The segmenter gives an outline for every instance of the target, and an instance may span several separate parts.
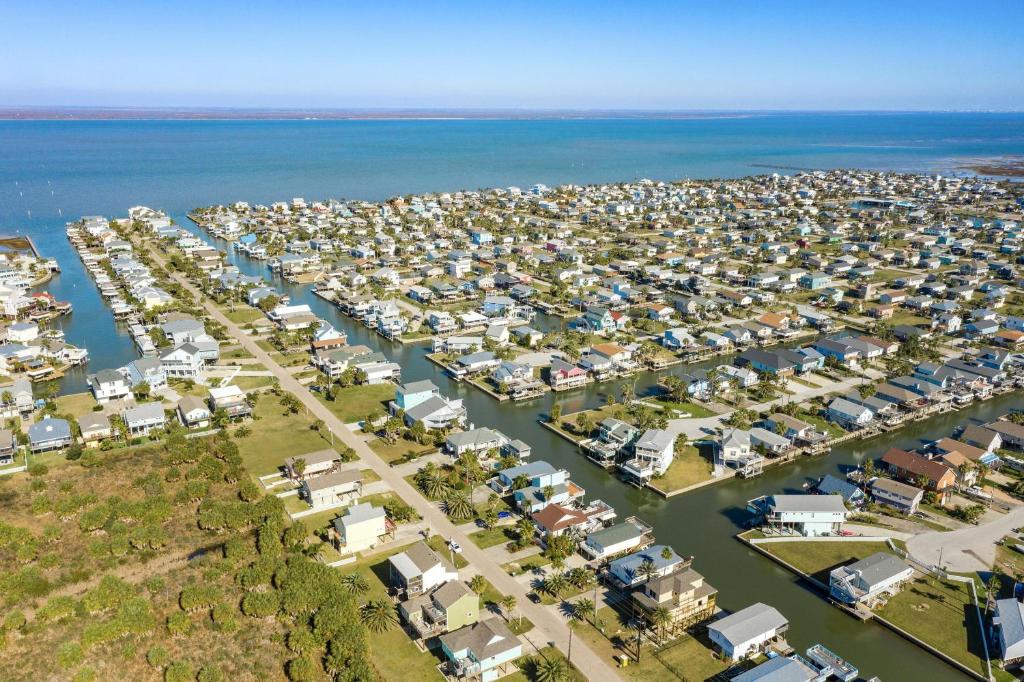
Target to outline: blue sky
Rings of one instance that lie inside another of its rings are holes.
[[[1024,1],[959,2],[762,2],[399,2],[147,2],[63,2],[0,0],[0,105],[86,105],[391,108],[836,109],[1024,109]]]

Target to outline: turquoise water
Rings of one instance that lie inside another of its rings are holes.
[[[75,312],[62,323],[69,341],[89,347],[93,360],[88,370],[121,365],[137,356],[124,329],[118,329],[64,237],[64,221],[86,214],[123,215],[135,203],[164,209],[180,221],[193,206],[241,200],[266,202],[299,196],[379,199],[402,193],[494,186],[619,181],[641,176],[659,179],[746,175],[799,168],[864,167],[919,171],[949,171],[960,158],[1024,154],[1024,115],[913,114],[899,115],[844,115],[806,114],[711,120],[204,122],[0,122],[0,231],[32,234],[44,255],[57,257],[65,272],[46,287],[75,304]],[[744,501],[768,492],[799,491],[804,482],[880,455],[890,444],[911,447],[921,438],[947,433],[958,423],[992,418],[1020,397],[1012,396],[918,424],[892,437],[848,444],[819,459],[804,461],[753,480],[724,483],[669,500],[623,485],[584,460],[577,451],[535,422],[557,401],[565,412],[599,404],[608,385],[516,405],[499,405],[480,392],[450,381],[424,360],[421,348],[387,344],[299,288],[290,292],[349,333],[352,340],[378,347],[402,365],[407,380],[431,378],[448,394],[464,398],[474,423],[493,426],[533,444],[535,456],[569,468],[591,498],[605,498],[624,516],[637,513],[654,525],[659,540],[697,557],[696,565],[720,591],[720,603],[731,610],[761,599],[778,607],[792,621],[791,640],[802,647],[819,640],[860,665],[862,672],[908,682],[934,682],[965,679],[959,672],[879,627],[851,620],[775,565],[759,557],[731,538],[745,518]],[[266,274],[264,265],[231,255],[246,272]],[[64,390],[83,390],[83,371],[65,379]],[[637,391],[647,391],[654,377],[640,377]]]

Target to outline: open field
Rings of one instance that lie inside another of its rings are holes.
[[[389,382],[382,384],[373,384],[336,389],[334,401],[328,400],[320,393],[316,393],[317,397],[340,419],[346,423],[361,421],[373,412],[384,413],[387,401],[394,399],[395,393],[395,386]]]

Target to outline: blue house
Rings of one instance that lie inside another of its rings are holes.
[[[630,586],[640,584],[651,578],[667,575],[682,567],[685,560],[677,554],[672,548],[665,545],[654,545],[646,549],[615,560],[609,564],[608,570],[611,577],[620,584],[624,586]],[[662,554],[668,549],[668,558]]]
[[[442,635],[439,639],[442,651],[446,659],[449,675],[457,679],[478,679],[484,682],[490,682],[512,672],[512,662],[523,654],[520,639],[508,629],[502,618],[490,618]]]
[[[433,397],[440,395],[439,388],[428,380],[423,380],[402,384],[397,387],[394,401],[397,408],[407,411]]]
[[[817,290],[827,288],[831,283],[831,277],[826,273],[819,271],[808,273],[801,276],[798,283],[804,288],[811,290]]]
[[[473,243],[479,246],[482,246],[493,242],[493,236],[489,231],[483,230],[475,230],[471,232],[471,239]]]

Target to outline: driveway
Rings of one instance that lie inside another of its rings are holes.
[[[913,557],[928,564],[937,565],[941,557],[942,566],[948,570],[959,572],[985,571],[990,570],[995,560],[995,543],[1010,533],[1013,529],[1024,525],[1024,507],[1020,507],[987,523],[949,532],[932,531],[919,534],[907,541],[907,549]]]

